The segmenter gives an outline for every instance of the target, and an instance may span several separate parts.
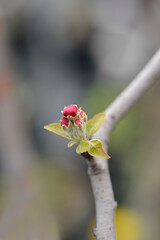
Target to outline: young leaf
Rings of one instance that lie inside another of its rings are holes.
[[[106,117],[105,113],[99,113],[97,114],[91,119],[87,122],[86,127],[87,130],[90,135],[93,135],[102,125]]]
[[[101,141],[97,139],[92,139],[94,140],[89,141],[90,145],[90,149],[88,150],[89,154],[96,157],[109,159],[110,157],[105,151],[103,148],[102,143]]]
[[[69,148],[73,146],[73,145],[77,143],[74,141],[70,141],[68,144],[68,146]]]
[[[77,148],[76,147],[76,151],[78,154],[88,151],[90,147],[90,145],[88,141],[81,140]]]
[[[50,124],[43,127],[46,129],[47,129],[47,130],[55,133],[66,138],[70,139],[70,136],[68,135],[67,134],[62,128],[60,124],[58,123],[52,123],[54,124]]]

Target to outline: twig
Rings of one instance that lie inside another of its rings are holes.
[[[88,170],[92,187],[93,192],[95,201],[96,213],[96,229],[94,229],[94,233],[97,239],[98,240],[116,240],[115,231],[114,221],[114,217],[116,205],[114,198],[110,176],[108,168],[108,162],[102,159],[94,158],[95,157],[87,159],[88,166]],[[160,49],[135,79],[131,83],[115,100],[105,111],[106,115],[106,120],[103,125],[100,129],[92,138],[101,140],[105,149],[108,150],[108,144],[111,132],[117,123],[128,111],[135,103],[156,81],[160,79]]]

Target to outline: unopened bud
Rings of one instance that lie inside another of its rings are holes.
[[[85,112],[83,111],[81,111],[80,114],[80,116],[83,120],[85,123],[87,120],[87,116]]]
[[[69,123],[68,119],[64,117],[63,117],[61,121],[60,122],[61,126],[63,127],[64,126],[68,127]]]
[[[75,122],[76,125],[82,125],[82,121],[80,119],[76,119]]]
[[[84,112],[82,110],[80,113],[81,118],[83,118],[84,114]]]
[[[77,115],[78,109],[76,105],[68,105],[70,106],[65,107],[62,113],[65,117],[69,116],[74,117]]]

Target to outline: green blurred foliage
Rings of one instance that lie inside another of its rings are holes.
[[[55,219],[62,236],[68,236],[72,232],[76,231],[77,227],[83,223],[81,222],[85,222],[86,217],[89,210],[90,209],[88,200],[89,198],[89,194],[87,190],[86,180],[82,173],[78,171],[64,168],[58,164],[54,164],[51,162],[45,159],[45,161],[40,164],[36,164],[32,171],[32,182],[35,186],[41,207],[47,207],[49,215]]]

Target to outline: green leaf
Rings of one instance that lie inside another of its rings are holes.
[[[66,138],[71,139],[69,135],[64,131],[59,123],[54,123],[44,126],[45,129],[49,131],[53,132],[61,136]]]
[[[77,143],[74,141],[70,141],[68,144],[68,146],[69,148],[73,146],[73,145]]]
[[[89,141],[90,145],[90,149],[88,151],[90,155],[100,158],[104,158],[109,159],[110,157],[105,151],[103,148],[102,143],[101,141],[97,139],[92,139],[94,140]]]
[[[86,127],[87,130],[90,135],[93,135],[102,125],[106,117],[105,113],[103,112],[104,113],[99,113],[97,114],[91,119],[87,122]]]
[[[89,141],[87,141],[81,140],[77,148],[76,147],[76,151],[78,154],[88,151],[90,147]]]

